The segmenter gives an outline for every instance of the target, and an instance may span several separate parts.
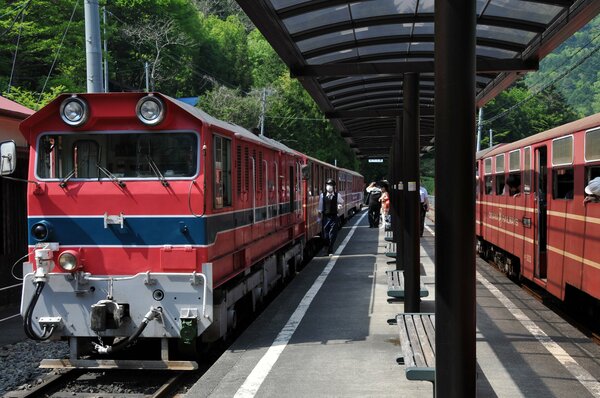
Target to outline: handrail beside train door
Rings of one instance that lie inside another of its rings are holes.
[[[547,147],[543,146],[535,149],[535,205],[537,209],[537,213],[535,237],[535,258],[534,277],[541,279],[547,279],[547,206],[548,184],[547,155]]]
[[[253,215],[252,224],[256,223],[256,170],[255,159],[252,157],[250,157],[252,165],[252,195]]]
[[[263,163],[265,168],[265,174],[264,179],[266,182],[266,192],[265,196],[266,200],[266,217],[267,221],[269,219],[270,209],[269,197],[268,188],[268,180],[269,182],[268,175],[268,161],[265,159],[263,159]]]
[[[276,208],[275,215],[279,217],[279,178],[278,165],[278,161],[276,160],[274,161],[275,169],[275,190],[276,196],[275,194],[276,200]]]

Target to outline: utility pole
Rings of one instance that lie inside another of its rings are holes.
[[[492,132],[493,132],[491,128],[489,130],[489,147],[491,148],[493,145],[492,138],[493,140]]]
[[[264,127],[266,108],[266,94],[267,96],[266,88],[263,88],[263,90],[261,100],[262,106],[260,118],[260,136],[264,136]]]
[[[483,107],[480,107],[479,110],[478,121],[477,138],[477,142],[476,151],[479,152],[480,150],[481,134],[482,130],[483,114]]]
[[[104,57],[104,92],[109,92],[109,78],[108,63],[107,40],[106,27],[107,23],[106,18],[106,8],[104,5],[103,10],[103,47],[104,53],[103,51]]]
[[[87,84],[87,92],[102,92],[102,54],[100,40],[99,6],[97,0],[84,0],[85,33],[86,49]]]
[[[145,91],[148,92],[149,92],[149,66],[148,62],[145,62],[145,66],[144,64],[145,70],[145,81],[146,87]]]

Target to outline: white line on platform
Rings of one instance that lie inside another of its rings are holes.
[[[435,232],[432,228],[427,225],[425,225],[425,229],[431,233],[433,237],[434,235],[435,237]]]
[[[367,213],[365,212],[357,221],[331,258],[322,272],[302,299],[298,306],[263,357],[260,360],[235,394],[234,398],[247,398],[254,397],[275,363],[289,342],[292,336],[306,313],[308,308],[334,266],[340,254],[348,243],[359,224]]]
[[[595,397],[600,397],[600,383],[585,369],[580,365],[558,344],[539,327],[532,321],[508,298],[499,290],[477,271],[476,273],[478,281],[484,285],[512,314],[568,371]]]

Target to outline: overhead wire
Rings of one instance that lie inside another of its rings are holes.
[[[552,80],[546,83],[542,83],[542,87],[538,90],[533,90],[533,92],[525,98],[501,112],[487,119],[480,124],[482,125],[490,124],[507,114],[536,96],[551,86],[563,79],[574,70],[580,66],[593,55],[600,50],[600,44],[598,44],[587,54]],[[577,54],[587,47],[600,36],[600,31],[584,45],[579,48],[579,49],[557,68],[558,69],[563,66]],[[532,88],[528,89],[532,91]]]
[[[75,0],[73,10],[70,19],[64,32],[59,46],[57,50],[52,64],[41,91],[37,101],[36,106],[40,103],[41,99],[53,70],[63,45],[66,35],[67,34],[71,24],[79,2],[79,0]]]
[[[11,31],[18,19],[23,17],[22,16],[32,0],[28,0],[26,4],[22,7],[20,11],[15,17],[9,27],[6,29],[1,33],[0,34],[0,38],[1,38]],[[8,13],[7,13],[2,16],[8,15]]]
[[[11,87],[15,69],[17,56],[21,37],[22,32],[23,22],[25,14],[24,12],[21,12],[21,23],[20,23],[18,36],[14,54],[13,59],[10,76],[7,89],[7,92],[10,92]]]

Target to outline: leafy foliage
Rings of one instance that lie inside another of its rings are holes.
[[[484,133],[491,128],[493,132],[493,145],[502,142],[512,142],[572,121],[578,119],[579,115],[568,105],[565,99],[558,90],[551,86],[536,95],[532,94],[521,80],[510,88],[499,95],[484,108],[484,121],[487,120],[483,126],[481,148],[489,147],[489,136]]]

